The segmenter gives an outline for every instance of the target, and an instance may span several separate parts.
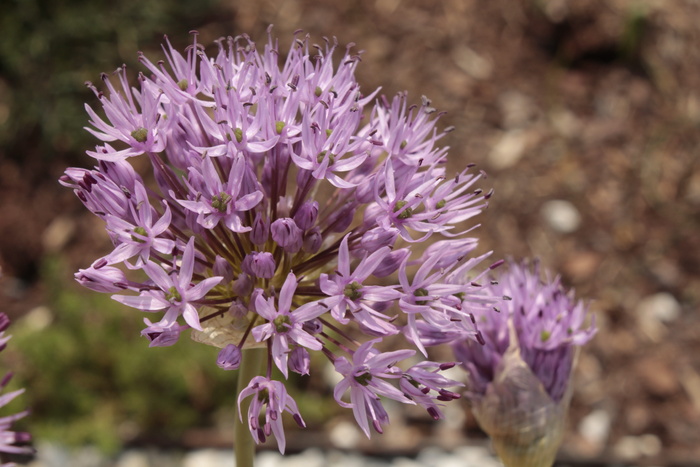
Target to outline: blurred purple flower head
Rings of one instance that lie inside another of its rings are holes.
[[[110,293],[117,302],[150,313],[164,312],[158,322],[147,321],[143,333],[154,346],[171,345],[189,328],[194,340],[222,348],[217,363],[226,370],[238,367],[247,347],[267,347],[269,355],[266,378],[253,380],[240,397],[255,396],[248,422],[257,441],[273,432],[282,450],[285,442],[277,416],[285,410],[301,418],[292,399],[270,375],[274,364],[286,379],[289,370],[309,374],[309,352],[321,352],[344,378],[335,392],[339,404],[351,407],[364,433],[389,421],[379,396],[421,405],[438,419],[440,402],[454,398],[446,388],[458,383],[435,375],[443,366],[426,360],[428,346],[477,337],[473,316],[490,305],[471,270],[488,255],[472,256],[477,241],[467,236],[471,229],[466,222],[484,209],[490,196],[475,186],[482,174],[464,170],[452,175],[446,169],[447,150],[436,145],[445,133],[436,129],[437,115],[426,98],[416,107],[401,93],[391,100],[375,91],[364,95],[353,76],[360,57],[348,46],[337,61],[337,43],[327,40],[321,45],[311,43],[308,37],[296,38],[280,66],[278,43],[271,37],[261,50],[246,36],[220,39],[212,55],[207,55],[194,34],[194,42],[183,55],[166,42],[164,62],[140,58],[146,70],[132,88],[124,68],[103,77],[106,93],[89,84],[100,101],[101,112],[87,106],[92,132],[101,142],[89,155],[97,161],[94,170],[70,168],[61,179],[93,213],[103,219],[115,250],[75,275],[78,281],[92,290]],[[388,335],[405,347],[385,354],[377,350]],[[137,159],[149,163],[153,173],[143,178],[130,164]],[[420,350],[419,366],[406,369],[396,364]],[[256,410],[266,410],[266,423],[258,424]],[[422,390],[396,388],[409,382]]]
[[[25,445],[31,441],[31,435],[26,432],[22,432],[12,431],[12,425],[15,421],[24,417],[29,414],[28,409],[15,414],[0,417],[0,452],[19,454],[30,454],[34,452],[34,448]],[[7,373],[0,381],[0,408],[4,407],[18,396],[25,392],[25,388],[19,389],[5,394],[1,394],[12,378],[12,373]],[[10,323],[8,316],[4,313],[0,312],[0,351],[5,349],[7,343],[12,337],[4,334]],[[2,466],[9,466],[15,464],[2,464]]]
[[[474,312],[479,332],[479,342],[467,340],[454,344],[455,355],[467,372],[468,378],[466,397],[479,424],[490,437],[501,460],[508,467],[536,467],[552,465],[562,438],[565,419],[572,390],[571,379],[578,348],[592,338],[596,331],[594,320],[585,328],[589,318],[587,307],[562,287],[559,277],[541,276],[539,263],[533,264],[510,262],[507,269],[485,288],[486,292],[503,298],[492,310]]]
[[[520,355],[554,401],[559,402],[566,393],[574,360],[576,348],[588,342],[597,331],[593,323],[584,328],[589,312],[582,301],[577,301],[572,291],[567,292],[562,285],[559,277],[551,278],[548,273],[542,279],[539,264],[516,263],[511,261],[508,266],[486,289],[494,296],[503,298],[492,311],[475,313],[478,329],[484,341],[483,345],[469,339],[455,346],[455,354],[469,374],[469,391],[475,399],[484,394],[495,378],[502,360],[511,343],[511,322],[516,336]]]

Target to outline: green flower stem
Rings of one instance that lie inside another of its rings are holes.
[[[240,413],[244,415],[242,423],[238,414],[238,404],[236,403],[234,426],[234,453],[237,467],[254,467],[255,449],[255,443],[249,430],[246,417],[250,403],[250,399],[246,399],[240,405]],[[245,389],[252,378],[260,374],[263,362],[267,353],[267,349],[263,348],[257,348],[253,349],[242,349],[241,362],[238,372],[237,394],[240,394],[243,389]]]

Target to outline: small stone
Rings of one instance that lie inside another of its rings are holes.
[[[116,463],[116,467],[150,467],[149,459],[147,454],[141,451],[137,450],[130,450],[125,452],[121,455]]]
[[[52,310],[48,306],[41,305],[32,309],[24,316],[19,321],[18,325],[26,327],[29,330],[33,332],[39,332],[45,329],[52,324],[54,317]]]
[[[602,450],[606,442],[609,435],[611,424],[611,416],[606,410],[598,409],[592,412],[582,419],[578,428],[581,435],[597,450]]]
[[[51,253],[59,252],[69,242],[76,230],[76,225],[75,221],[65,216],[61,216],[55,218],[44,231],[42,235],[42,244],[46,252]]]
[[[234,461],[234,456],[233,452],[227,450],[205,449],[188,452],[183,458],[182,467],[221,467],[233,465]]]
[[[657,342],[661,341],[665,336],[668,331],[664,325],[673,321],[679,317],[681,310],[680,304],[671,293],[661,292],[642,299],[637,306],[636,310],[636,314],[640,328],[652,341]]]
[[[361,433],[355,424],[346,421],[342,421],[330,428],[329,439],[334,446],[341,449],[352,449],[356,447],[361,438]]]
[[[487,57],[482,56],[478,54],[473,50],[467,47],[460,47],[453,52],[453,58],[457,66],[471,77],[478,80],[483,80],[487,79],[491,76],[493,69],[493,62]]]
[[[527,140],[527,135],[521,130],[512,130],[503,134],[498,142],[495,144],[488,157],[489,164],[496,170],[502,170],[514,166],[520,159],[525,151]]]
[[[680,316],[681,308],[679,303],[671,293],[661,292],[656,294],[646,297],[640,301],[637,307],[637,313],[657,320],[664,323],[669,323],[675,320]]]
[[[581,217],[578,211],[574,205],[568,201],[562,200],[551,200],[544,203],[541,209],[541,213],[545,220],[553,230],[563,233],[570,233],[576,231],[579,227],[581,223]]]
[[[281,465],[285,467],[325,467],[327,464],[325,457],[319,449],[308,449],[299,454],[291,456],[284,456],[284,461]]]
[[[614,446],[613,451],[615,455],[622,459],[629,460],[637,459],[641,457],[650,457],[658,455],[661,451],[662,447],[662,442],[656,435],[650,434],[645,434],[640,436],[626,436],[620,439]]]

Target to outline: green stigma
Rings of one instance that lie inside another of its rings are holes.
[[[137,227],[133,229],[133,232],[141,236],[148,237],[147,232],[145,228],[140,226],[137,226]],[[145,243],[145,240],[142,239],[133,235],[131,237],[132,240],[137,242],[140,243]]]
[[[179,302],[182,300],[181,296],[175,286],[171,286],[168,291],[168,292],[165,296],[166,300],[170,302]]]
[[[131,136],[138,142],[143,143],[147,140],[148,136],[148,132],[149,131],[142,127],[131,132]]]
[[[277,134],[281,134],[285,126],[285,122],[281,121],[276,121],[275,126],[276,132]]]
[[[361,289],[362,285],[355,281],[345,286],[344,295],[351,300],[357,300],[361,298],[362,294],[359,289]]]
[[[406,219],[411,217],[413,212],[411,208],[409,207],[402,211],[397,217],[400,219]],[[399,200],[401,201],[397,201],[394,208],[394,212],[397,212],[401,210],[407,203],[407,201],[403,200]]]
[[[238,143],[242,142],[243,137],[243,133],[242,129],[238,128],[234,129],[234,134],[236,139]]]
[[[275,328],[278,333],[282,333],[288,331],[291,326],[291,321],[288,315],[280,315],[273,320],[273,324]]]
[[[409,143],[405,140],[403,140],[400,144],[400,149],[405,149],[408,144]]]
[[[354,378],[356,382],[363,386],[367,386],[371,380],[373,378],[372,377],[371,373],[367,372],[356,376]]]
[[[321,163],[328,153],[324,150],[319,153],[317,157],[317,163]],[[334,163],[335,157],[336,156],[332,153],[328,155],[329,161],[329,165],[335,164]]]
[[[187,79],[183,79],[177,82],[177,84],[180,90],[185,91],[186,91],[189,85],[189,83]]]
[[[542,330],[540,334],[540,338],[542,342],[546,342],[551,336],[551,332],[546,330]]]
[[[231,196],[226,193],[222,192],[220,194],[212,197],[211,205],[215,209],[222,213],[226,212],[227,207],[231,200]]]
[[[322,90],[319,86],[316,86],[315,91],[314,93],[316,97],[320,97],[323,91]]]
[[[437,203],[436,204],[436,209],[441,209],[446,206],[446,201],[444,200],[442,200]]]
[[[425,297],[429,295],[429,291],[427,289],[423,288],[418,288],[413,292],[414,296],[419,297]],[[428,301],[422,300],[416,300],[416,304],[420,305],[424,305],[428,303]]]

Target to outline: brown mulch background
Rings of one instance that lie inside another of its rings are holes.
[[[303,29],[320,42],[322,36],[336,36],[342,45],[352,41],[364,52],[357,76],[365,91],[380,86],[388,96],[406,89],[416,104],[426,94],[434,107],[447,112],[440,124],[457,127],[446,139],[455,169],[471,161],[487,172],[496,193],[478,231],[484,250],[495,250],[496,257],[537,257],[592,303],[600,333],[581,355],[568,430],[562,450],[562,458],[638,458],[663,465],[700,459],[700,63],[700,3],[692,0],[643,1],[623,0],[457,0],[447,1],[369,0],[334,2],[260,0],[256,2],[232,2],[229,22],[214,22],[200,30],[201,43],[244,32],[262,43],[270,23],[285,50],[295,29]],[[42,284],[32,280],[43,253],[65,247],[75,269],[87,265],[107,243],[99,227],[72,196],[55,182],[66,164],[28,160],[22,165],[0,158],[0,260],[6,275],[23,278],[24,293],[8,301],[8,312],[16,315],[43,303]],[[480,436],[469,417],[455,439]],[[392,444],[387,438],[376,437],[377,446]],[[176,42],[187,44],[185,31]]]

